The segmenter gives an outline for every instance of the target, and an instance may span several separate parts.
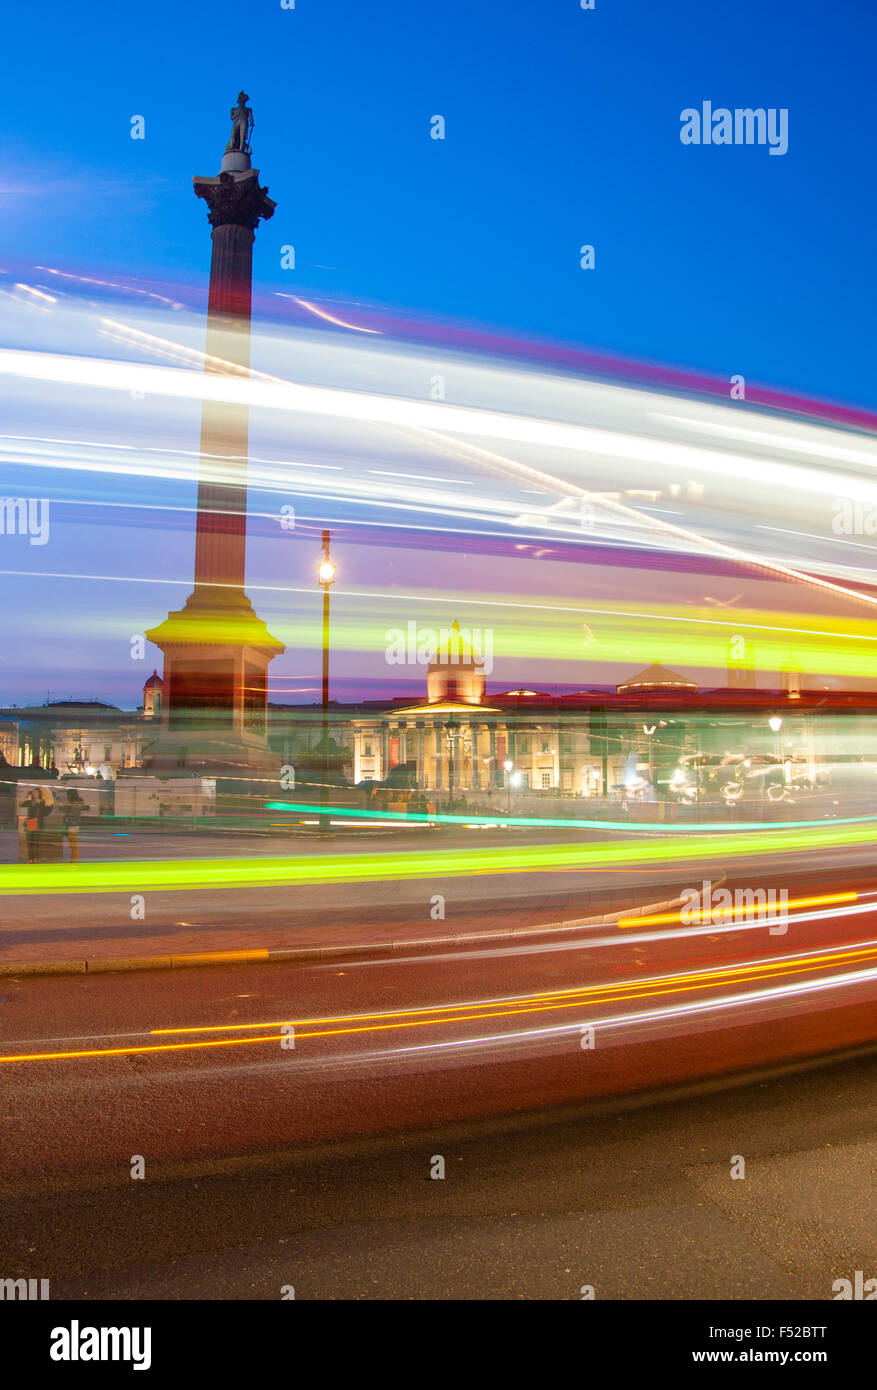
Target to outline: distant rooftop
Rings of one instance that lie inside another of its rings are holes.
[[[619,694],[640,691],[662,691],[685,690],[694,692],[698,690],[698,684],[657,662],[618,685],[616,689]]]

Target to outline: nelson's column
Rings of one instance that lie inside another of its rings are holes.
[[[232,777],[260,777],[270,769],[266,725],[268,664],[285,646],[271,635],[244,592],[247,502],[248,405],[204,397],[202,413],[193,592],[183,606],[146,634],[164,653],[162,729],[143,761],[155,773],[201,773]],[[213,233],[204,371],[212,377],[224,374],[239,380],[249,374],[253,244],[258,221],[272,217],[276,205],[259,182],[259,171],[251,167],[249,137],[254,121],[243,91],[231,112],[232,130],[218,176],[193,178],[195,194],[206,202]]]

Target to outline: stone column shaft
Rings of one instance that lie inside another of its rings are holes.
[[[253,246],[258,222],[273,215],[275,204],[259,184],[258,171],[249,168],[249,159],[231,156],[232,169],[224,168],[216,178],[197,178],[194,182],[195,194],[205,200],[212,229],[212,246],[204,372],[243,380],[249,376]],[[248,606],[244,595],[247,497],[248,407],[231,401],[205,400],[202,409],[201,452],[195,558],[195,601],[213,606],[233,607]]]

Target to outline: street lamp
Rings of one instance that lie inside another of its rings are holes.
[[[648,740],[647,746],[648,750],[649,772],[649,779],[653,787],[655,786],[655,773],[654,746],[652,736],[656,730],[657,724],[648,725],[643,722],[642,729]]]
[[[513,760],[506,759],[503,764],[504,769],[506,776],[507,802],[507,815],[510,815],[511,807],[511,782],[510,775],[514,766]]]
[[[770,728],[775,736],[775,743],[777,762],[781,777],[781,788],[784,781],[784,776],[782,752],[782,748],[780,738],[780,732],[783,726],[783,719],[779,716],[770,716],[768,722]]]
[[[449,805],[453,804],[454,787],[456,772],[456,767],[455,763],[457,742],[461,732],[457,721],[452,716],[448,721],[446,729],[446,736],[448,751],[448,777]]]
[[[322,549],[318,572],[318,581],[323,591],[322,612],[322,728],[323,772],[320,799],[319,831],[324,834],[329,831],[330,819],[326,809],[329,764],[328,743],[329,663],[330,588],[335,579],[336,567],[330,556],[330,532],[326,529],[322,533]]]

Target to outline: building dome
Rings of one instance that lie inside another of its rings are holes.
[[[145,681],[143,688],[143,704],[144,716],[149,718],[158,717],[161,712],[164,687],[163,681],[154,668],[153,674]]]
[[[482,702],[485,686],[484,664],[483,659],[470,640],[470,634],[461,632],[459,622],[455,620],[449,630],[442,630],[441,636],[446,639],[438,645],[427,671],[427,695],[429,703],[441,701],[458,701],[464,704],[478,705]]]

